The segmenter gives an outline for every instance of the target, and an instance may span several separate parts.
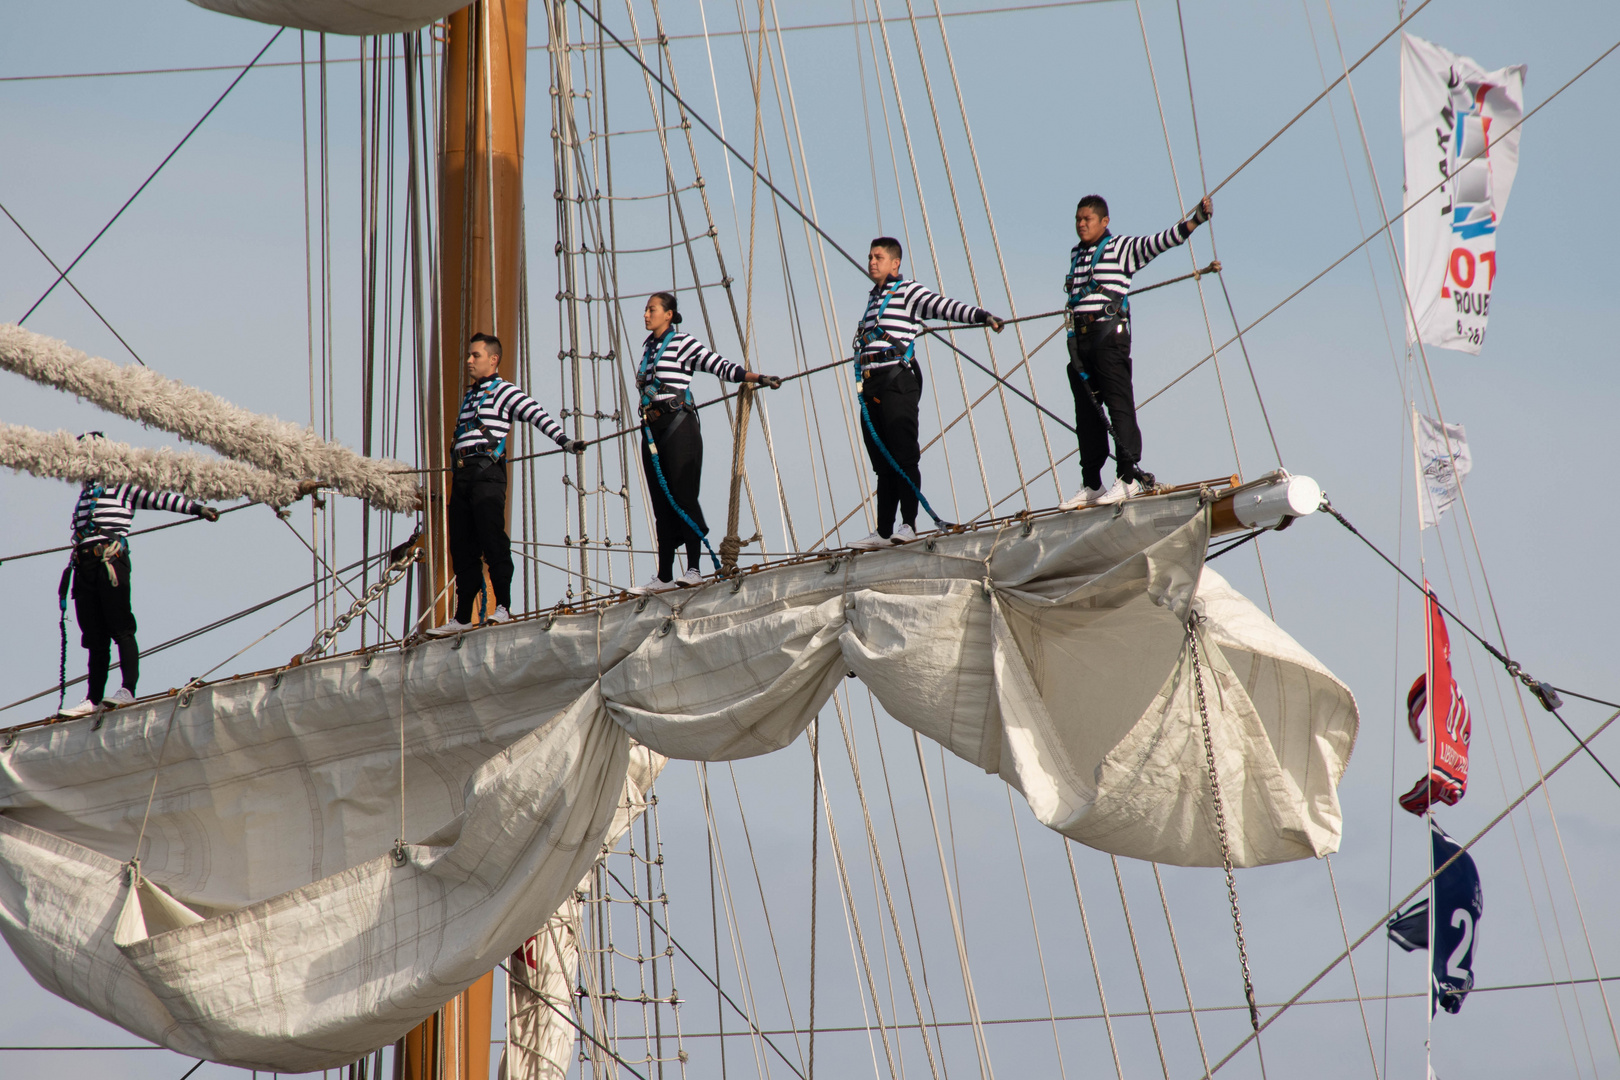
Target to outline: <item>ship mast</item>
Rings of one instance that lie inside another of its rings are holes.
[[[447,539],[446,508],[449,494],[452,435],[466,380],[464,362],[468,340],[476,332],[494,333],[504,344],[499,375],[513,380],[519,353],[523,162],[528,0],[479,0],[446,19],[438,167],[438,303],[426,407],[428,455],[427,559],[423,594],[435,626],[448,620],[454,608],[447,587],[453,576]],[[400,1040],[401,1075],[412,1080],[481,1080],[488,1076],[493,976],[489,973]]]

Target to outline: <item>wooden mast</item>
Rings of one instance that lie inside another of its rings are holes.
[[[428,463],[438,470],[429,474],[427,545],[432,625],[442,624],[453,615],[453,600],[447,587],[452,577],[446,530],[451,438],[466,381],[465,359],[469,337],[478,332],[493,333],[503,342],[500,376],[513,379],[519,352],[523,193],[522,182],[527,46],[528,0],[480,0],[447,19],[444,54],[439,163],[439,309],[436,314],[437,339],[428,388]],[[399,1042],[396,1076],[417,1080],[484,1080],[489,1074],[493,974],[486,975]]]

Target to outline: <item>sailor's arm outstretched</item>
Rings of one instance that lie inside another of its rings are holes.
[[[1071,249],[1069,269],[1063,283],[1070,315],[1068,375],[1074,397],[1083,486],[1077,494],[1061,504],[1064,509],[1117,502],[1152,485],[1153,477],[1141,469],[1142,437],[1136,420],[1132,374],[1129,292],[1133,275],[1159,254],[1183,243],[1212,213],[1212,200],[1206,196],[1190,216],[1162,232],[1148,236],[1115,236],[1110,233],[1107,203],[1100,195],[1087,195],[1077,205],[1075,227],[1079,242]],[[1113,435],[1116,481],[1104,490],[1100,473],[1107,458],[1109,433]]]
[[[677,298],[671,291],[652,294],[644,308],[644,325],[648,332],[637,374],[642,422],[641,459],[654,513],[658,543],[658,565],[655,575],[645,584],[628,590],[637,596],[700,583],[700,547],[708,531],[700,501],[703,444],[700,423],[689,387],[695,371],[704,371],[731,382],[780,388],[780,377],[751,372],[717,353],[678,327],[681,321]],[[686,564],[685,574],[675,578],[673,569],[676,550],[684,545]]]
[[[882,236],[871,241],[867,272],[873,283],[854,341],[856,377],[859,388],[863,439],[876,477],[876,530],[850,546],[866,551],[913,539],[919,502],[923,500],[919,465],[918,410],[922,385],[921,371],[914,358],[915,340],[929,318],[987,326],[999,333],[1004,322],[987,310],[943,296],[901,276],[902,248],[897,239]],[[902,523],[898,530],[893,526],[897,509]]]

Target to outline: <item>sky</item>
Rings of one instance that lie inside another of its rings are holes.
[[[1353,61],[1395,26],[1395,4],[1291,4],[1268,0],[1184,6],[1186,60],[1174,1],[1100,2],[948,18],[951,53],[923,26],[926,86],[909,24],[887,23],[904,126],[881,41],[843,25],[783,33],[787,68],[765,73],[759,134],[775,182],[857,257],[879,232],[904,236],[909,274],[1006,315],[1057,308],[1078,195],[1104,193],[1116,233],[1157,232],[1230,173],[1192,255],[1223,260],[1220,284],[1174,285],[1134,303],[1135,384],[1141,401],[1348,252],[1401,203],[1397,38],[1250,163],[1243,164],[1341,70],[1334,32]],[[1619,163],[1608,107],[1620,91],[1620,58],[1609,56],[1523,126],[1520,169],[1502,225],[1490,333],[1479,357],[1431,348],[1425,371],[1402,356],[1398,285],[1382,238],[1340,264],[1142,412],[1147,466],[1171,482],[1286,468],[1313,476],[1360,531],[1541,679],[1594,697],[1620,701],[1610,658],[1617,577],[1600,556],[1620,517],[1596,486],[1615,454],[1612,256],[1602,227]],[[312,393],[304,147],[318,150],[317,82],[287,65],[249,73],[72,271],[75,284],[148,366],[256,411],[308,423]],[[1428,858],[1421,823],[1391,807],[1422,771],[1402,718],[1406,687],[1423,666],[1419,604],[1368,547],[1320,513],[1261,543],[1216,565],[1355,692],[1363,714],[1359,739],[1341,788],[1345,841],[1336,857],[1237,874],[1251,970],[1261,1002],[1283,1002],[1422,877]],[[66,2],[11,12],[0,65],[0,204],[61,264],[88,243],[231,82],[232,70],[49,79],[33,76],[245,64],[272,29],[163,0],[142,5]],[[1356,1077],[1421,1074],[1427,1036],[1437,1076],[1615,1075],[1620,1053],[1607,1003],[1594,986],[1481,991],[1428,1028],[1422,998],[1370,999],[1423,992],[1424,965],[1375,937],[1324,982],[1265,1034],[1266,1067]],[[949,792],[949,844],[977,998],[986,1020],[1097,1013],[1099,997],[1059,844],[998,781],[927,751],[926,768]],[[1475,969],[1482,988],[1613,974],[1620,949],[1612,924],[1617,785],[1580,757],[1475,847],[1486,898]],[[833,359],[864,302],[866,283],[834,253],[819,272],[793,213],[760,191],[751,264],[749,171],[697,127],[689,135],[749,341],[744,346],[717,296],[700,328],[719,350],[780,373]],[[779,977],[802,1024],[807,981],[810,763],[805,743],[709,773],[762,1023],[787,1027]],[[310,580],[310,511],[296,507],[288,527],[260,507],[136,540],[135,605],[146,647]],[[11,557],[64,542],[75,491],[63,482],[0,474],[0,581],[10,617],[0,631],[1,705],[47,688],[58,671],[55,588],[62,556]],[[916,944],[943,1020],[966,1014],[915,755],[853,690],[846,715],[869,786],[884,776],[876,843],[918,907]],[[1431,0],[1407,29],[1493,68],[1523,62],[1532,109],[1620,38],[1620,7]],[[1454,627],[1457,669],[1475,716],[1473,787],[1441,820],[1454,837],[1473,836],[1574,742]],[[1072,848],[1110,1010],[1186,1005],[1152,868]],[[1198,1035],[1221,1056],[1246,1032],[1226,891],[1218,870],[1161,869],[1201,1030],[1180,1013],[1157,1018],[1169,1073],[1198,1075]],[[359,447],[361,313],[359,107],[355,64],[331,66],[331,435]],[[20,1052],[22,1046],[133,1046],[132,1037],[38,988],[9,954],[0,958],[0,1072],[179,1077],[192,1063],[164,1050]],[[769,400],[780,475],[802,544],[855,504],[865,466],[850,448],[834,374]],[[1037,416],[993,396],[924,460],[925,487],[968,517],[1047,464]],[[550,407],[561,405],[546,52],[531,51],[526,190],[534,392]],[[737,8],[667,6],[674,70],[688,103],[748,155],[755,113],[740,37],[691,35],[737,28]],[[712,969],[709,859],[695,767],[673,762],[658,788],[671,920]],[[146,660],[142,690],[285,662],[317,629],[297,600]],[[1468,509],[1421,536],[1414,530],[1408,407],[1411,386],[1469,433]],[[991,1026],[989,1060],[1003,1074],[1109,1071],[1112,1051],[1099,1021]],[[881,945],[902,1022],[909,1007],[860,832],[854,774],[828,717],[822,758],[852,864],[854,909]],[[826,849],[821,852],[818,1024],[861,1026],[866,1007]],[[163,446],[177,441],[6,373],[0,421]],[[59,287],[26,326],[122,364],[136,361],[82,301]],[[12,223],[0,221],[0,319],[17,320],[52,282],[51,269]],[[677,964],[690,1077],[721,1075],[702,976]],[[926,358],[940,412],[923,417],[925,438],[990,381],[936,348]],[[662,191],[662,161],[652,134],[615,139],[616,192]],[[646,128],[648,99],[635,70],[616,52],[605,60],[614,132]],[[645,293],[691,277],[668,251],[620,260],[629,326]],[[533,537],[555,544],[574,528],[554,464],[537,467]],[[749,465],[767,550],[789,544],[763,440],[751,439]],[[817,1068],[882,1075],[882,1051],[859,1032],[819,1039]],[[618,248],[665,245],[670,224],[662,204],[620,204]],[[1152,1026],[1138,1015],[1114,1023],[1124,1074],[1160,1071]],[[358,512],[333,500],[323,553],[340,565],[362,554]],[[764,8],[783,28],[848,21],[863,5],[782,3]],[[1055,343],[1031,361],[1038,395],[1061,416],[1069,399]],[[549,606],[568,585],[535,565],[520,603]],[[978,1067],[964,1028],[943,1036],[946,1065],[964,1075]],[[1584,736],[1609,714],[1566,695],[1565,719]],[[591,523],[624,538],[620,505],[604,495]],[[1139,286],[1187,271],[1179,251],[1143,271]],[[643,499],[630,469],[632,535],[645,547]],[[694,178],[684,133],[670,133],[677,178]],[[287,32],[263,62],[296,63],[301,40]],[[1052,505],[1060,493],[1049,477],[1028,484],[1032,506]],[[44,699],[0,713],[0,725],[41,718]],[[725,460],[718,415],[708,415],[711,462]],[[708,517],[720,519],[724,489],[711,466]],[[1606,763],[1620,760],[1620,734],[1590,744]],[[752,1070],[753,1053],[733,1040],[727,1068]],[[1012,330],[994,342],[998,364],[1016,362]],[[1222,1074],[1260,1075],[1252,1048]],[[950,78],[953,65],[974,140],[969,148]],[[1063,495],[1079,484],[1073,460],[1058,467]],[[1044,434],[1061,455],[1070,436],[1049,422]],[[353,39],[331,39],[332,58],[355,56]],[[84,665],[69,626],[68,676]],[[719,276],[712,249],[698,263],[706,282]],[[905,1067],[927,1069],[912,1035]],[[1052,327],[1025,323],[1028,348]],[[602,563],[621,586],[632,568]]]

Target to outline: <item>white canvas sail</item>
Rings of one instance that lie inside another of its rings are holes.
[[[269,24],[310,31],[351,35],[364,35],[402,33],[418,29],[468,5],[461,0],[190,0],[197,6],[220,13]]]
[[[597,856],[625,784],[631,740],[668,757],[723,761],[771,752],[796,740],[848,671],[865,681],[891,716],[1018,788],[1042,823],[1106,852],[1183,865],[1220,864],[1186,629],[1195,624],[1234,863],[1247,867],[1336,851],[1341,827],[1336,788],[1352,747],[1358,718],[1349,689],[1204,564],[1209,512],[1191,492],[1040,519],[1007,523],[869,555],[784,566],[689,592],[544,621],[528,620],[399,651],[336,658],[119,710],[99,731],[88,721],[23,731],[0,755],[0,929],[40,984],[138,1034],[185,1053],[246,1067],[297,1072],[340,1065],[396,1038],[512,952],[566,898]],[[139,845],[142,879],[197,916],[115,931],[132,901],[126,864]],[[405,860],[390,856],[404,823]]]

